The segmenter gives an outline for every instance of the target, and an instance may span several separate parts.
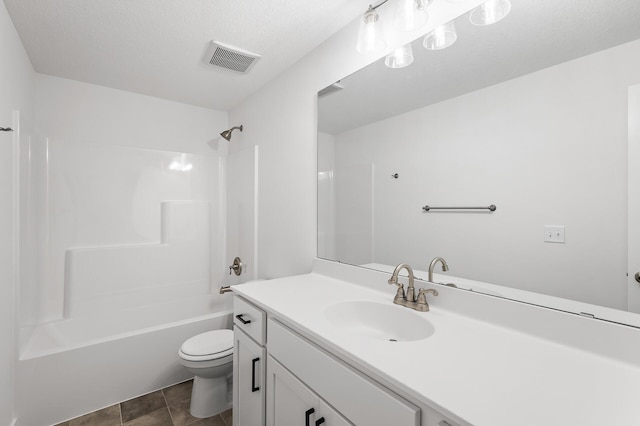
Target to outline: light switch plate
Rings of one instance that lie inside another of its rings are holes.
[[[544,225],[544,242],[554,243],[558,243],[565,244],[565,225]]]

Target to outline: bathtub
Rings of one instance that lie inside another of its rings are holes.
[[[160,304],[87,316],[75,317],[40,325],[30,330],[28,339],[21,342],[17,367],[17,426],[38,426],[55,424],[140,395],[189,379],[190,375],[178,362],[177,351],[184,340],[201,332],[232,327],[232,311],[231,296],[203,295]]]

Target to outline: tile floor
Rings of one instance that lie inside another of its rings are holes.
[[[193,381],[191,380],[136,398],[132,399],[62,423],[56,426],[188,426],[232,426],[232,410],[204,419],[193,418],[189,413],[190,398]]]

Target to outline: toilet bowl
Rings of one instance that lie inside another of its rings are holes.
[[[206,418],[227,410],[232,406],[231,378],[233,357],[233,332],[229,330],[215,330],[196,335],[183,343],[178,352],[180,363],[184,366],[195,376],[192,390],[190,410],[191,415],[198,418]]]

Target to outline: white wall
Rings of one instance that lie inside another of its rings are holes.
[[[316,255],[316,184],[317,180],[316,153],[317,126],[316,121],[316,92],[383,55],[363,57],[357,54],[355,50],[358,23],[357,19],[300,61],[231,111],[230,122],[234,124],[244,123],[245,128],[241,142],[237,145],[230,145],[232,150],[254,145],[260,145],[260,167],[258,233],[259,254],[258,273],[261,278],[270,278],[303,273],[310,271],[313,259]],[[386,52],[406,43],[473,8],[483,1],[479,0],[457,4],[444,2],[440,4],[436,2],[430,10],[430,23],[421,32],[398,34],[387,32],[389,39]],[[392,22],[393,8],[380,8],[380,22]],[[367,4],[363,2],[363,14]]]
[[[53,140],[63,140],[75,142],[115,144],[136,147],[207,155],[215,152],[220,131],[227,129],[227,113],[147,96],[61,78],[38,74],[36,98],[37,132]]]
[[[13,212],[14,208],[14,157],[13,134],[0,132],[0,201],[0,265],[0,425],[9,425],[13,420],[13,366],[15,358],[14,319],[16,284],[14,277],[15,270],[14,251],[18,249],[14,244]],[[0,3],[0,80],[0,127],[12,126],[12,110],[21,110],[21,123],[22,137],[27,140],[33,119],[33,100],[34,74],[33,69],[8,14],[5,5]]]
[[[376,168],[375,262],[393,265],[406,261],[423,271],[432,257],[441,256],[448,260],[452,275],[543,293],[620,309],[627,309],[626,263],[627,237],[627,88],[640,81],[640,41],[636,41],[350,131],[336,136],[336,172],[358,165],[374,163]],[[421,205],[495,205],[499,208],[493,213],[422,213]],[[566,244],[543,243],[544,225],[565,225]],[[396,171],[400,179],[389,178]]]

